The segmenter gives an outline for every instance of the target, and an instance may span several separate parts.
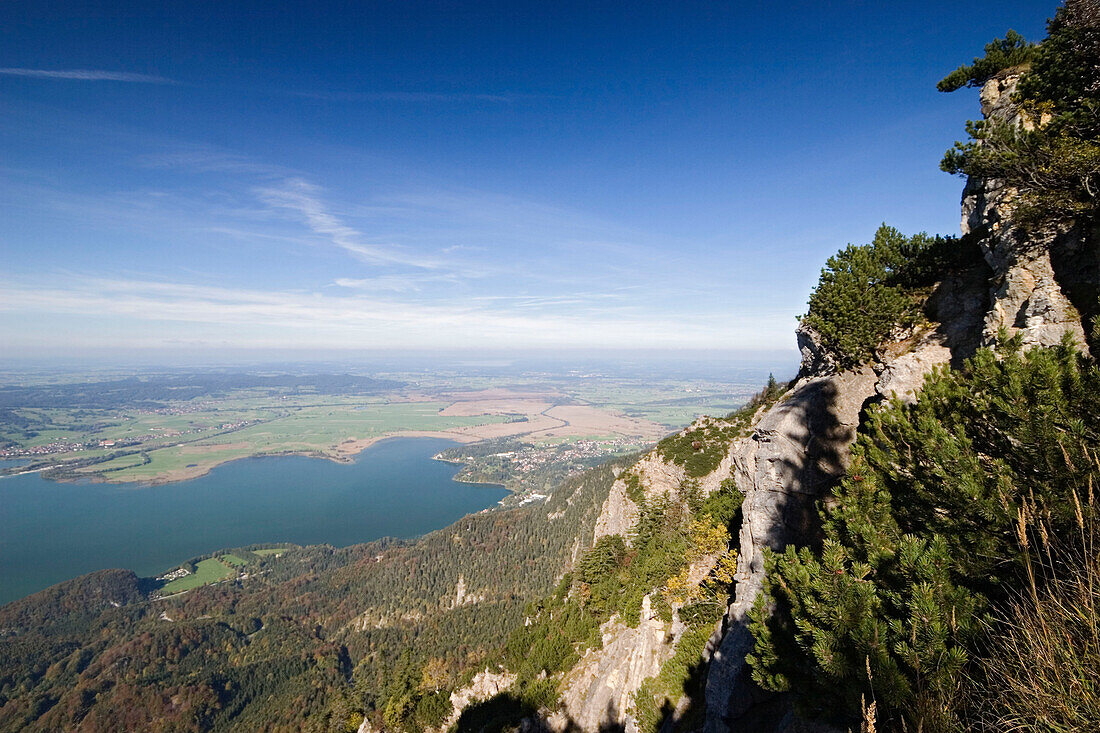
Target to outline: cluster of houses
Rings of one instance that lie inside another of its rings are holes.
[[[580,440],[562,445],[553,450],[549,450],[544,446],[533,446],[515,451],[496,454],[494,456],[508,459],[513,469],[521,473],[526,473],[552,462],[556,463],[603,457],[632,450],[636,450],[639,446],[636,440],[624,438],[601,440]]]

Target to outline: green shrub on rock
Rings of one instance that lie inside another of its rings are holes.
[[[801,323],[818,333],[823,345],[841,367],[852,367],[874,358],[877,349],[896,331],[914,326],[922,317],[921,307],[927,294],[926,288],[934,283],[967,252],[968,246],[952,238],[934,237],[922,233],[907,238],[896,229],[883,224],[868,245],[850,245],[827,260],[818,283],[810,297],[808,311],[801,319]]]
[[[1075,531],[1082,497],[1100,480],[1096,457],[1100,442],[1100,368],[1069,344],[1022,353],[1016,340],[995,351],[981,350],[961,371],[939,370],[928,377],[920,401],[912,406],[895,401],[872,410],[855,445],[849,470],[823,514],[824,542],[820,548],[791,548],[768,559],[768,580],[752,625],[757,644],[751,661],[757,681],[768,689],[793,691],[804,714],[849,725],[859,721],[862,700],[876,701],[880,724],[928,731],[949,730],[964,725],[970,712],[961,705],[967,685],[980,676],[989,633],[997,634],[994,612],[1027,585],[1027,543],[1036,548]]]
[[[1011,218],[1027,229],[1079,219],[1095,220],[1100,183],[1100,72],[1100,4],[1095,0],[1067,0],[1048,24],[1048,37],[1038,46],[1027,44],[1017,35],[989,44],[985,59],[977,59],[972,67],[961,67],[939,83],[940,91],[953,91],[967,84],[979,85],[1003,69],[1016,67],[1021,75],[1013,101],[1020,113],[1019,119],[991,119],[967,122],[968,142],[957,142],[946,154],[940,166],[945,172],[1000,182],[1016,190],[1018,200]]]

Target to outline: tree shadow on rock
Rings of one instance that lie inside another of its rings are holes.
[[[680,699],[674,707],[667,699],[661,706],[659,722],[657,729],[660,733],[675,733],[702,730],[705,722],[705,688],[709,664],[707,660],[700,659],[689,668],[688,675],[682,686]]]
[[[759,422],[752,438],[758,445],[755,452],[757,468],[755,491],[743,511],[756,517],[751,569],[755,574],[763,570],[763,547],[781,553],[789,544],[819,546],[822,539],[820,502],[826,502],[846,470],[850,447],[869,396],[875,398],[873,384],[877,378],[869,367],[806,380]],[[711,661],[709,668],[692,672],[703,677],[703,690],[691,696],[700,711],[674,716],[673,725],[662,730],[700,730],[708,714],[731,730],[774,731],[775,719],[788,707],[784,699],[761,689],[752,679],[746,656],[753,650],[754,642],[743,607],[730,622],[721,641],[722,657]]]
[[[529,703],[506,691],[487,700],[472,704],[464,709],[456,724],[457,733],[498,733],[502,731],[513,730],[521,726],[524,720],[536,715],[538,711]]]
[[[460,733],[499,733],[515,731],[522,733],[593,733],[625,733],[626,727],[618,721],[618,712],[613,704],[609,703],[602,722],[594,729],[586,729],[568,716],[560,717],[551,728],[548,719],[530,703],[508,691],[487,700],[472,704],[463,711],[454,729]]]

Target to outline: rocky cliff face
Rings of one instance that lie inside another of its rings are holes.
[[[646,596],[643,600],[639,625],[634,629],[613,618],[602,627],[602,649],[588,652],[566,676],[562,698],[563,710],[550,718],[547,726],[553,731],[573,730],[594,731],[610,723],[622,725],[629,733],[638,731],[632,712],[634,694],[646,679],[657,674],[663,664],[671,655],[679,636],[679,623],[665,624],[652,609],[650,597]]]
[[[812,535],[814,500],[843,471],[864,402],[875,394],[876,375],[869,366],[859,370],[823,375],[809,374],[799,380],[786,398],[759,418],[751,435],[733,444],[734,476],[739,490],[745,495],[735,598],[726,615],[724,631],[711,640],[714,647],[706,690],[707,730],[727,730],[732,721],[746,719],[760,698],[750,680],[745,658],[753,644],[748,628],[748,614],[760,592],[764,576],[763,549],[781,550],[787,544]]]
[[[750,682],[744,657],[753,644],[747,626],[747,614],[763,585],[763,548],[778,549],[812,534],[816,523],[815,499],[843,472],[864,404],[878,395],[876,388],[884,379],[870,366],[848,371],[824,370],[812,355],[804,363],[804,374],[786,396],[771,408],[758,410],[748,431],[728,445],[726,454],[712,473],[694,479],[704,496],[718,489],[723,481],[732,477],[744,497],[739,540],[736,597],[708,648],[711,663],[706,696],[708,730],[727,730],[731,720],[746,719],[759,698]],[[675,615],[670,625],[650,613],[646,602],[637,629],[613,620],[604,625],[602,648],[590,651],[566,677],[562,699],[563,711],[550,724],[572,722],[584,730],[595,730],[608,723],[616,723],[628,731],[637,730],[633,714],[633,696],[645,679],[659,673],[662,663],[672,655],[683,629]],[[638,506],[629,496],[625,477],[630,474],[640,477],[639,486],[647,501],[664,494],[675,496],[689,478],[684,468],[668,460],[655,449],[615,481],[597,522],[594,540],[608,534],[629,535],[638,519]],[[905,369],[882,369],[894,387],[908,387],[916,371],[946,361],[951,355],[946,332],[933,330],[916,340],[919,347],[906,350],[906,356],[918,355]]]
[[[601,627],[601,648],[589,651],[565,677],[561,699],[562,710],[546,722],[551,731],[598,730],[601,726],[616,725],[631,733],[638,731],[633,709],[633,697],[645,680],[658,674],[663,664],[671,657],[685,629],[675,612],[671,623],[665,622],[653,611],[650,596],[645,596],[637,626],[633,628],[614,617]],[[665,495],[676,497],[687,482],[693,481],[702,495],[707,495],[718,489],[723,479],[730,475],[732,455],[726,455],[715,470],[702,477],[690,477],[684,467],[666,459],[657,449],[643,457],[615,480],[595,525],[593,544],[604,536],[618,534],[628,541],[640,515],[639,506],[631,497],[627,484],[628,476],[637,480],[637,489],[648,503]],[[698,585],[714,565],[714,557],[706,557],[691,567],[688,577],[689,584]]]
[[[636,477],[645,500],[650,501],[662,496],[676,496],[680,489],[690,478],[684,467],[667,460],[656,450],[645,456],[615,480],[595,525],[593,544],[604,536],[618,534],[629,540],[630,531],[635,527],[639,514],[639,507],[630,497],[626,482],[628,474]],[[701,494],[705,496],[718,489],[723,479],[729,476],[732,457],[727,455],[713,472],[694,480]],[[694,424],[680,432],[686,433],[694,428]]]
[[[968,357],[977,346],[994,344],[1000,331],[1021,335],[1026,345],[1056,345],[1067,333],[1083,346],[1086,328],[1074,299],[1096,298],[1100,262],[1091,238],[1072,225],[1040,231],[1026,231],[1010,222],[1017,193],[997,180],[970,180],[962,196],[963,232],[978,237],[986,265],[944,278],[927,303],[931,326],[887,346],[883,362],[856,370],[837,371],[835,363],[811,330],[798,333],[803,362],[800,378],[783,401],[757,420],[752,437],[735,442],[731,450],[737,487],[746,495],[736,596],[725,618],[725,628],[712,639],[713,650],[706,688],[706,731],[794,730],[790,713],[766,698],[751,681],[745,658],[753,646],[746,615],[760,592],[763,579],[762,548],[780,550],[792,542],[804,543],[812,537],[814,502],[842,471],[864,406],[872,400],[895,396],[908,401],[916,401],[923,379],[936,366]],[[986,83],[981,94],[983,115],[1014,124],[1027,125],[1010,100],[1019,76],[1007,73]]]
[[[960,363],[980,346],[993,344],[1001,331],[1020,335],[1028,345],[1055,345],[1067,333],[1083,345],[1086,331],[1085,301],[1095,313],[1100,271],[1094,236],[1070,225],[1044,231],[1026,231],[1011,222],[1016,192],[995,180],[971,180],[963,193],[963,232],[978,238],[984,261],[965,271],[946,274],[926,301],[927,322],[884,346],[879,362],[842,370],[812,329],[800,328],[797,337],[803,359],[799,377],[777,404],[758,410],[745,430],[729,444],[724,458],[708,476],[689,478],[683,468],[654,450],[617,478],[603,506],[592,540],[615,533],[628,539],[639,518],[638,491],[648,500],[662,494],[675,495],[690,479],[705,496],[731,478],[743,496],[735,595],[705,651],[709,661],[704,700],[681,700],[677,714],[687,706],[705,706],[705,731],[814,731],[796,720],[782,699],[762,693],[752,681],[746,658],[753,645],[747,618],[764,585],[764,550],[782,551],[787,545],[811,543],[818,529],[817,503],[844,473],[863,411],[873,402],[891,398],[916,401],[925,376],[939,365]],[[614,618],[602,627],[602,648],[590,651],[563,679],[562,711],[550,721],[550,728],[596,730],[610,723],[630,732],[638,729],[632,710],[634,693],[671,657],[684,629],[675,614],[668,624],[651,612],[648,597],[638,626],[633,629]],[[1027,126],[1010,100],[1018,77],[1006,73],[984,85],[981,96],[983,113],[990,118]],[[676,730],[676,714],[663,730]]]
[[[735,597],[726,614],[723,626],[710,641],[711,657],[706,686],[706,731],[774,730],[786,712],[753,684],[746,659],[754,643],[748,628],[748,616],[764,583],[764,550],[782,551],[790,543],[806,544],[817,532],[817,500],[843,475],[864,407],[885,397],[914,400],[925,375],[935,367],[973,354],[985,311],[984,273],[980,270],[945,280],[930,299],[932,324],[885,349],[894,356],[880,363],[838,372],[822,354],[811,332],[799,334],[807,346],[799,379],[781,401],[758,417],[749,436],[735,441],[731,447],[732,477],[745,496]]]
[[[970,180],[964,192],[962,206],[962,232],[979,236],[983,253],[994,274],[990,288],[991,306],[984,322],[982,336],[984,345],[994,343],[1000,330],[1021,335],[1026,345],[1054,345],[1068,332],[1081,344],[1086,343],[1082,313],[1092,315],[1096,308],[1096,285],[1100,268],[1097,249],[1088,240],[1095,240],[1072,223],[1029,231],[1011,222],[1018,197],[1017,191],[998,180]],[[1005,73],[987,82],[981,92],[982,113],[987,119],[1029,128],[1035,121],[1021,115],[1011,100],[1019,79],[1019,73]]]

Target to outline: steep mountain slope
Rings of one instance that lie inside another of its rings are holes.
[[[725,419],[700,421],[627,469],[612,486],[590,549],[536,612],[536,630],[518,633],[517,647],[535,652],[545,637],[569,652],[526,658],[511,693],[521,699],[533,679],[554,681],[562,697],[540,724],[554,730],[828,730],[811,718],[874,729],[876,704],[882,702],[881,728],[947,730],[965,719],[1000,729],[986,685],[963,679],[967,671],[1012,683],[1011,660],[999,679],[979,657],[999,645],[996,616],[1027,577],[1037,606],[1041,582],[1027,559],[1030,541],[1047,549],[1043,572],[1054,578],[1072,567],[1063,538],[1049,533],[1074,521],[1085,538],[1093,525],[1093,466],[1100,439],[1089,427],[1097,370],[1086,351],[1097,348],[1100,277],[1096,199],[1100,170],[1100,6],[1093,0],[1068,0],[1049,25],[1050,37],[1038,47],[1011,33],[941,83],[941,90],[980,85],[983,121],[968,127],[972,140],[948,152],[942,168],[969,176],[963,197],[962,239],[910,237],[883,226],[869,246],[849,247],[829,260],[797,334],[804,359],[799,376],[786,390],[771,390],[751,409]],[[1100,680],[1100,657],[1079,658],[1071,643],[1065,660],[1085,688]],[[731,537],[726,551],[697,539],[727,522]],[[1067,711],[1071,730],[1100,724],[1093,712]],[[891,506],[887,483],[922,506]],[[790,686],[792,678],[807,681],[807,696],[834,688],[809,702]],[[711,613],[723,593],[733,598],[718,621]],[[858,434],[859,472],[845,476]],[[1086,591],[1073,601],[1094,609],[1100,600]],[[966,559],[970,547],[992,548],[972,563]],[[784,673],[784,658],[813,670]],[[1054,689],[1048,701],[1081,695]],[[1046,475],[1019,497],[1012,490]],[[966,702],[956,699],[965,683],[971,685]],[[517,723],[503,714],[492,725]],[[950,409],[966,410],[965,425]],[[925,384],[936,390],[921,402]],[[722,571],[736,557],[735,573]]]
[[[867,400],[897,395],[904,399],[915,400],[923,379],[935,367],[971,356],[976,348],[993,344],[1000,337],[1019,335],[1027,346],[1051,346],[1068,336],[1084,348],[1086,326],[1068,294],[1097,284],[1098,251],[1074,224],[1025,235],[1010,217],[1015,195],[999,180],[970,180],[964,193],[962,230],[979,244],[985,262],[943,280],[927,303],[932,327],[923,333],[885,346],[884,360],[858,369],[833,372],[831,355],[823,353],[813,334],[801,329],[799,338],[804,357],[801,375],[787,401],[804,402],[816,384],[828,395],[789,422],[790,410],[781,404],[759,423],[762,436],[770,423],[786,422],[798,448],[770,461],[806,467],[808,446],[815,445],[841,464],[854,437],[860,409]],[[759,556],[743,551],[745,580],[738,583],[736,599],[727,616],[729,627],[713,657],[707,690],[707,730],[722,731],[750,712],[757,695],[747,675],[745,657],[754,644],[745,621],[758,592],[764,566]],[[815,464],[808,473],[774,472],[754,475],[737,474],[738,487],[746,493],[746,525],[742,529],[742,547],[747,547],[746,535],[758,540],[751,545],[779,550],[796,540],[805,545],[810,538],[802,527],[777,516],[813,512],[813,498],[839,474],[834,467]],[[1010,100],[1020,74],[998,74],[981,88],[983,115],[1018,123],[1018,112]],[[734,445],[733,452],[754,456],[758,451],[750,447]],[[753,506],[763,509],[754,517]]]
[[[963,239],[936,244],[931,250],[953,248],[952,257],[936,260],[935,283],[905,291],[920,307],[920,316],[896,324],[868,357],[855,359],[804,321],[797,334],[803,359],[800,375],[786,390],[734,420],[703,420],[677,436],[691,445],[687,454],[659,447],[617,478],[597,522],[593,545],[616,536],[626,545],[644,533],[648,507],[669,502],[688,520],[705,516],[701,502],[732,486],[739,496],[740,510],[731,526],[737,571],[725,586],[733,599],[705,644],[692,649],[692,624],[683,621],[687,606],[677,598],[713,592],[717,553],[687,558],[686,573],[674,563],[648,580],[639,618],[620,608],[602,608],[590,600],[589,578],[582,572],[558,593],[557,613],[588,609],[599,623],[597,634],[571,636],[582,657],[561,670],[547,664],[539,673],[560,680],[561,709],[541,723],[553,730],[612,728],[628,730],[806,730],[782,696],[764,692],[754,683],[747,657],[755,648],[748,615],[760,596],[765,576],[765,551],[780,552],[790,544],[813,545],[819,536],[819,502],[845,473],[852,444],[868,406],[892,398],[911,403],[917,400],[925,377],[942,365],[959,366],[978,349],[1015,336],[1024,348],[1054,346],[1068,338],[1082,350],[1092,329],[1100,283],[1100,253],[1090,220],[1059,218],[1035,224],[1015,216],[1022,199],[1019,190],[1002,179],[971,176],[963,195]],[[1033,124],[1012,100],[1022,70],[1009,68],[984,81],[981,91],[982,111],[988,121],[1024,129]],[[634,547],[617,566],[620,593],[631,588],[632,564],[646,561],[648,548]],[[829,263],[839,281],[844,259]],[[891,262],[883,282],[898,281]],[[916,251],[910,243],[902,242],[900,252]],[[851,317],[862,320],[866,314],[853,309]],[[868,258],[880,257],[872,246]]]
[[[733,487],[742,498],[734,532],[737,563],[732,585],[734,600],[689,661],[706,668],[705,689],[695,680],[694,700],[674,685],[658,720],[702,726],[704,701],[706,730],[725,730],[739,720],[757,730],[754,709],[763,696],[750,680],[745,658],[753,643],[747,616],[760,590],[764,572],[763,549],[780,550],[793,540],[804,542],[816,532],[816,501],[843,472],[864,404],[895,392],[911,395],[925,373],[937,365],[970,355],[976,347],[984,314],[986,273],[980,264],[949,278],[929,297],[930,321],[904,339],[889,344],[886,350],[895,356],[871,366],[836,371],[810,331],[799,332],[805,356],[801,375],[784,392],[751,409],[738,421],[702,420],[679,434],[691,439],[692,455],[713,454],[711,470],[694,476],[661,446],[645,456],[615,481],[596,524],[594,543],[604,536],[636,534],[646,504],[683,497],[686,484],[706,498]],[[653,715],[639,717],[639,690],[673,658],[688,628],[675,605],[668,621],[654,612],[647,593],[638,621],[613,618],[600,626],[600,647],[591,649],[562,676],[562,711],[548,719],[550,728],[563,730],[571,723],[584,731],[615,723],[630,731],[653,727]],[[699,589],[713,570],[715,559],[704,555],[687,572],[688,586]],[[654,597],[668,590],[671,572],[649,589]],[[627,480],[638,476],[634,502]]]

